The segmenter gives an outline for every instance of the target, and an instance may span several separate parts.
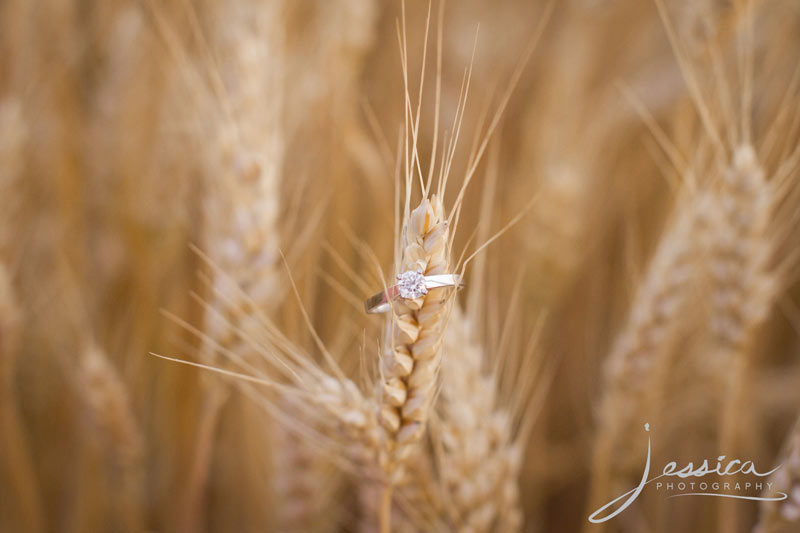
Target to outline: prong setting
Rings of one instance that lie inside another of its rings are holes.
[[[427,290],[425,277],[422,271],[418,270],[409,270],[402,273],[397,276],[398,283],[397,286],[400,297],[404,299],[414,299],[419,298],[427,294],[428,290]]]

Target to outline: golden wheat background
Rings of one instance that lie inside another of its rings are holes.
[[[670,531],[800,532],[800,396],[798,274],[800,127],[800,4],[792,0],[453,0],[447,2],[360,0],[1,0],[0,5],[0,532],[235,531]],[[643,423],[652,426],[653,463],[713,460],[720,455],[752,459],[762,471],[784,463],[772,482],[790,498],[775,504],[675,497],[647,490],[627,512],[600,526],[586,520],[595,509],[633,487],[640,479],[648,443]],[[403,304],[385,321],[365,314],[361,302],[404,269],[451,273],[494,235],[499,237],[467,264],[467,289]],[[171,362],[156,353],[236,373],[226,375]]]

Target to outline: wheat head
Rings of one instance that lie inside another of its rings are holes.
[[[616,453],[617,445],[645,423],[642,417],[647,411],[646,405],[652,405],[650,396],[670,365],[670,349],[681,327],[685,325],[684,316],[696,261],[698,240],[694,234],[702,223],[704,204],[701,197],[693,197],[678,203],[635,294],[626,322],[614,341],[612,348],[604,364],[605,387],[600,407],[598,433],[595,443],[593,461],[592,502],[598,501],[610,494],[609,489],[616,486],[630,456]]]
[[[484,369],[491,365],[486,359],[486,351],[475,339],[475,326],[456,305],[451,313],[444,342],[445,358],[442,373],[441,393],[437,405],[436,433],[441,442],[440,479],[444,513],[450,520],[449,526],[451,530],[480,532],[497,531],[518,531],[522,524],[522,510],[519,504],[519,490],[517,485],[521,466],[521,445],[516,439],[513,423],[514,414],[500,404],[497,390],[500,385],[493,373]]]
[[[402,467],[422,437],[434,397],[442,356],[441,345],[451,301],[448,297],[448,289],[435,289],[419,299],[396,301],[387,328],[381,360],[380,421],[385,434],[384,441],[386,449],[383,467],[392,482],[397,482],[402,476]],[[404,234],[400,271],[419,271],[426,275],[450,274],[449,229],[441,200],[434,196],[430,199],[425,199],[409,215]]]

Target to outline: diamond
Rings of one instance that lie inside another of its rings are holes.
[[[415,299],[427,294],[427,289],[425,285],[425,277],[421,271],[415,271],[409,270],[397,276],[400,296],[405,299]]]

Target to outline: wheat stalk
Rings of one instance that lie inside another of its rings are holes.
[[[792,263],[777,264],[774,257],[780,246],[782,231],[775,210],[779,202],[782,180],[769,181],[752,145],[744,144],[734,150],[730,166],[724,173],[716,197],[716,209],[712,237],[713,245],[708,256],[711,290],[710,326],[715,351],[710,363],[712,376],[719,376],[716,380],[720,388],[721,412],[719,439],[721,450],[728,455],[738,454],[744,444],[742,430],[752,427],[748,382],[755,371],[754,349],[757,334],[766,321],[782,287],[783,268]],[[733,511],[725,506],[719,506],[722,525],[729,528],[734,519]]]
[[[430,498],[430,494],[419,490],[423,476],[419,475],[416,471],[430,467],[428,457],[424,454],[414,454],[407,468],[407,481],[393,495],[391,514],[391,531],[395,533],[413,533],[419,531],[443,531],[445,526],[432,515],[423,516],[426,512],[431,513],[435,505]],[[385,490],[385,484],[380,480],[358,481],[358,511],[357,532],[362,533],[379,533],[381,529],[381,514],[386,511],[382,507]]]
[[[224,59],[219,72],[204,73],[205,64],[197,65],[197,76],[210,76],[208,98],[200,100],[202,111],[218,119],[219,125],[212,133],[212,149],[207,152],[205,218],[206,226],[205,247],[212,258],[253,299],[246,302],[241,299],[226,308],[231,315],[228,322],[207,315],[205,328],[211,338],[227,347],[235,347],[241,343],[227,322],[247,327],[249,303],[271,310],[279,300],[279,287],[277,282],[279,237],[277,228],[280,166],[283,149],[279,114],[282,98],[281,58],[283,34],[276,20],[281,4],[264,4],[243,0],[225,4],[219,13],[216,39]],[[219,383],[206,383],[206,393],[201,409],[196,446],[184,508],[184,522],[187,530],[194,530],[207,478],[219,414],[227,399],[227,388]],[[213,350],[206,347],[201,357],[211,363]],[[237,298],[239,293],[229,291],[228,298]]]
[[[18,402],[16,370],[22,324],[22,310],[16,301],[10,268],[13,264],[14,254],[11,228],[20,207],[17,202],[24,160],[23,156],[28,134],[21,105],[16,99],[7,98],[0,101],[0,196],[2,200],[0,223],[4,228],[0,233],[0,397],[0,436],[4,458],[4,473],[8,476],[5,480],[6,486],[14,488],[13,506],[18,514],[19,523],[7,527],[28,528],[32,531],[41,531],[43,527],[42,516],[42,505],[36,475],[26,439],[24,426],[20,417]]]
[[[774,202],[772,189],[752,147],[744,144],[734,151],[730,168],[725,172],[715,199],[716,214],[708,259],[711,279],[711,305],[710,328],[718,350],[718,363],[725,369],[726,383],[722,384],[724,397],[721,426],[721,442],[725,453],[734,453],[736,427],[741,427],[739,420],[744,413],[745,390],[744,383],[751,369],[749,360],[752,350],[753,336],[766,319],[779,289],[779,279],[771,260],[775,250],[774,233],[772,223]]]
[[[14,299],[10,278],[4,266],[0,263],[0,437],[3,453],[3,485],[14,489],[9,491],[14,510],[4,508],[5,512],[17,513],[19,522],[14,526],[14,521],[8,522],[6,516],[0,517],[0,521],[10,528],[26,529],[34,532],[43,530],[42,507],[36,475],[25,437],[24,428],[19,414],[16,388],[15,369],[19,349],[20,321],[20,310]]]
[[[685,322],[683,312],[687,303],[697,251],[696,231],[702,223],[704,200],[700,196],[679,202],[638,287],[625,324],[615,339],[611,350],[604,364],[605,385],[599,413],[599,422],[593,457],[592,503],[600,501],[615,492],[609,490],[619,482],[620,471],[627,454],[616,454],[617,447],[637,427],[647,421],[640,419],[652,402],[653,386],[662,380],[669,367],[671,346]]]
[[[668,460],[711,461],[720,454],[765,465],[783,414],[798,404],[794,342],[800,315],[795,307],[798,204],[796,164],[800,129],[797,1],[779,0],[753,17],[756,29],[738,25],[755,0],[655,0],[660,12],[681,18],[667,33],[688,83],[682,85],[653,8],[640,2],[556,1],[557,14],[544,51],[519,79],[523,87],[502,126],[508,142],[496,144],[498,209],[507,214],[525,191],[540,192],[534,220],[498,253],[497,295],[509,289],[508,259],[533,263],[518,291],[526,312],[550,308],[553,350],[566,356],[547,408],[547,419],[522,470],[517,407],[536,408],[517,383],[498,376],[491,363],[517,352],[492,348],[499,325],[431,298],[397,303],[385,322],[362,316],[360,302],[403,271],[409,233],[422,244],[440,219],[448,252],[474,240],[454,230],[484,219],[472,200],[450,202],[447,173],[482,176],[480,133],[497,118],[465,111],[468,92],[471,106],[508,101],[498,77],[526,53],[513,47],[533,31],[543,2],[449,2],[452,29],[438,34],[440,60],[409,73],[421,50],[421,27],[399,23],[402,74],[392,66],[395,3],[372,0],[105,1],[0,1],[0,414],[0,530],[15,532],[72,524],[74,529],[257,530],[256,516],[280,531],[358,530],[431,531],[519,531],[521,506],[532,519],[527,529],[599,531],[582,512],[592,458],[597,466],[593,490],[606,502],[632,487],[607,488],[627,473],[642,475],[645,421],[655,422],[651,474]],[[668,498],[653,485],[609,527],[623,529],[738,531],[747,527],[754,502],[707,498]],[[762,504],[761,533],[800,530],[800,421],[786,442],[784,465],[770,481],[790,498]],[[699,191],[679,199],[662,232],[662,187],[649,178],[667,163],[669,177],[695,169]],[[203,375],[198,399],[194,374],[141,357],[144,351],[169,347],[189,353],[233,384]],[[342,299],[318,287],[339,282],[319,248],[300,245],[310,235],[334,249],[358,291]],[[618,229],[637,234],[652,258],[641,280],[622,267]],[[638,123],[613,89],[616,79],[628,80],[654,115]],[[639,288],[609,347],[604,345],[610,309],[634,282]],[[400,86],[405,90],[397,167],[407,180],[390,181],[396,114],[389,103]],[[286,301],[278,276],[278,246],[300,287],[300,307]],[[368,275],[348,252],[348,229],[359,253],[371,248],[379,258]],[[654,136],[663,150],[653,159],[639,146],[645,127],[671,129]],[[177,310],[191,335],[157,321],[159,306]],[[478,19],[481,42],[475,73],[452,64],[468,59]],[[195,281],[197,256],[185,253],[187,240],[196,241],[211,263]],[[478,134],[468,157],[453,154],[474,124]],[[597,443],[587,443],[588,418],[599,407]],[[172,62],[151,27],[168,19],[175,32],[162,32]],[[436,95],[413,93],[436,70]],[[726,523],[713,515],[717,501],[735,506]],[[492,295],[478,306],[490,318],[503,300]],[[396,226],[391,230],[389,189],[397,186]],[[368,117],[378,150],[361,128],[360,108]],[[320,229],[302,217],[287,225],[297,211],[322,217]],[[146,415],[138,438],[131,399]],[[593,370],[606,364],[599,397]],[[462,271],[457,255],[446,259],[449,273]],[[115,353],[78,345],[90,338]],[[754,66],[767,84],[754,93]],[[90,427],[77,426],[76,408],[89,419]],[[251,404],[226,402],[228,390]],[[314,344],[298,341],[307,324]],[[435,115],[433,134],[420,124]],[[519,501],[520,487],[538,487]]]
[[[403,465],[423,435],[434,394],[441,362],[441,343],[451,300],[447,296],[449,291],[436,289],[417,299],[396,301],[388,327],[381,359],[380,421],[385,432],[386,462],[382,467],[393,483],[399,482],[403,473]],[[410,214],[405,230],[400,272],[418,271],[427,276],[450,273],[449,242],[448,223],[440,200],[434,196],[421,202]]]
[[[252,302],[263,309],[273,309],[279,300],[279,236],[278,227],[281,159],[283,147],[279,112],[282,100],[280,60],[282,33],[275,23],[277,6],[266,6],[256,2],[242,1],[227,4],[222,13],[220,44],[226,61],[219,75],[229,81],[222,103],[210,102],[210,106],[221,106],[223,120],[218,129],[207,171],[209,194],[206,200],[206,250],[215,263],[231,277],[250,297],[249,301],[240,300],[227,308],[236,314],[230,319],[239,325],[249,317],[248,305]],[[226,323],[211,319],[205,328],[213,338],[227,345],[236,344],[236,338]],[[236,298],[239,293],[231,292],[229,297]]]
[[[405,480],[405,468],[412,454],[419,450],[436,391],[442,354],[441,343],[453,292],[449,289],[433,289],[422,298],[395,301],[385,331],[373,396],[367,396],[346,376],[314,330],[308,316],[304,313],[320,354],[319,362],[289,341],[236,281],[235,273],[227,279],[219,273],[229,271],[211,255],[209,263],[214,266],[214,278],[210,281],[211,303],[200,301],[213,320],[219,320],[221,329],[239,341],[235,345],[208,329],[198,332],[211,353],[223,356],[237,370],[230,370],[206,363],[188,363],[239,379],[240,388],[269,412],[333,456],[339,452],[342,465],[379,482],[383,488],[379,515],[381,531],[389,531],[393,489]],[[482,141],[476,140],[463,183],[449,217],[445,214],[442,197],[452,165],[466,102],[469,72],[465,73],[465,85],[454,120],[454,134],[447,147],[443,148],[436,193],[430,194],[436,163],[432,160],[427,180],[422,173],[418,149],[419,106],[415,117],[408,90],[405,42],[401,36],[401,43],[406,93],[405,162],[405,205],[402,212],[403,230],[398,236],[397,272],[417,271],[425,275],[453,274],[450,252],[453,237],[451,230],[460,215],[464,192],[475,172],[510,95],[508,90]],[[291,420],[277,406],[287,401],[295,403],[302,416]],[[414,210],[410,209],[412,189],[419,177],[422,200]],[[244,311],[249,321],[262,329],[238,324],[233,311]],[[266,363],[274,375],[264,372],[249,354],[258,354],[260,363]],[[263,395],[255,390],[256,384],[269,387],[276,395]],[[520,66],[511,81],[512,88],[520,74]]]
[[[511,532],[520,530],[522,523],[522,511],[519,501],[518,480],[521,466],[522,443],[512,426],[517,415],[499,403],[498,392],[499,383],[497,376],[484,370],[487,363],[484,350],[474,339],[476,325],[456,306],[451,314],[445,338],[445,362],[442,374],[441,396],[437,405],[438,420],[435,426],[438,438],[441,442],[440,482],[442,486],[443,511],[449,518],[449,530],[482,532],[495,531]],[[519,394],[524,395],[524,387],[520,387]],[[530,375],[520,379],[531,379]]]

